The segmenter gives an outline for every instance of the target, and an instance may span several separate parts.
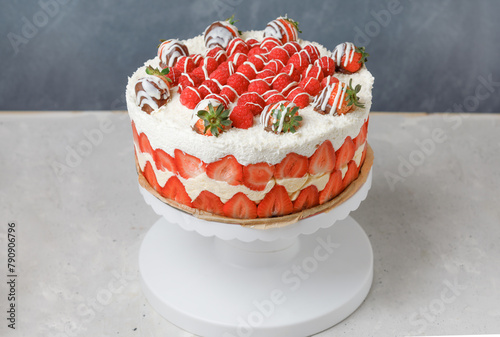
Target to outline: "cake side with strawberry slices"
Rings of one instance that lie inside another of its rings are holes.
[[[356,179],[367,151],[366,141],[373,77],[363,63],[353,72],[335,72],[336,65],[331,51],[316,43],[296,39],[291,20],[282,18],[280,22],[263,31],[247,31],[236,37],[233,28],[223,39],[210,38],[211,48],[206,47],[208,27],[204,34],[185,41],[172,40],[181,45],[173,48],[191,56],[176,54],[176,65],[164,69],[167,62],[157,57],[148,61],[129,78],[126,94],[128,110],[131,117],[138,168],[151,186],[163,197],[190,208],[230,218],[244,219],[276,217],[301,211],[330,201]],[[143,83],[148,69],[158,69],[157,76],[168,77],[170,83],[169,100],[153,111],[146,112],[137,101],[137,97],[158,96],[160,91],[146,85],[153,91],[146,93],[137,91],[136,84]],[[224,48],[213,45],[214,41],[226,44]],[[217,24],[212,31],[219,31],[224,25]],[[281,38],[266,35],[279,33]],[[336,59],[346,62],[341,56],[335,55]]]

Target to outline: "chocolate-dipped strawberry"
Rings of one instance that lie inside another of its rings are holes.
[[[334,82],[324,88],[321,92],[315,99],[313,103],[313,109],[317,112],[321,114],[339,115],[348,113],[349,112],[356,107],[364,108],[364,105],[359,102],[359,98],[357,95],[361,89],[361,85],[357,84],[355,88],[352,87],[352,79],[351,79],[348,86],[345,82]]]
[[[198,103],[193,112],[191,123],[193,130],[200,134],[207,136],[213,136],[217,137],[226,130],[230,128],[232,123],[229,118],[230,110],[225,108],[225,106],[219,101],[215,99],[204,99]]]
[[[187,46],[178,40],[176,39],[171,39],[169,40],[160,40],[162,43],[158,47],[158,56],[160,60],[160,67],[163,68],[176,66],[175,65],[178,59],[182,56],[188,56],[189,52]]]
[[[204,40],[206,48],[209,49],[218,46],[224,49],[226,49],[230,41],[235,37],[239,37],[240,33],[238,29],[234,25],[235,21],[233,16],[225,21],[217,21],[213,23],[207,27],[204,33]]]
[[[279,39],[283,44],[291,41],[296,41],[298,37],[298,33],[301,32],[298,27],[298,22],[295,21],[285,16],[286,17],[280,17],[268,23],[264,31],[264,37],[273,37]]]
[[[170,95],[169,84],[170,80],[167,76],[169,71],[168,68],[161,71],[150,66],[145,70],[148,75],[138,80],[135,86],[136,100],[136,104],[145,112],[149,114],[166,104],[170,99]]]
[[[266,131],[278,134],[285,133],[295,133],[300,126],[300,122],[302,121],[302,117],[298,115],[299,107],[293,103],[288,101],[281,101],[274,104],[266,106],[260,117],[260,121]]]
[[[332,53],[331,57],[335,62],[337,71],[348,74],[351,74],[358,71],[364,64],[366,62],[369,55],[365,50],[365,47],[356,47],[353,43],[349,42],[345,42],[336,46]]]

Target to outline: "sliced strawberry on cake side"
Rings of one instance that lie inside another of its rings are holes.
[[[257,208],[257,213],[260,218],[266,218],[278,216],[283,216],[289,214],[293,212],[293,205],[285,187],[280,185],[275,185],[266,195],[262,201],[259,204]]]
[[[345,140],[342,146],[335,152],[336,158],[335,166],[334,169],[337,170],[341,169],[346,165],[348,164],[350,160],[352,160],[354,156],[355,150],[354,142],[352,141],[351,137],[348,136]]]
[[[209,178],[219,181],[224,181],[233,186],[240,185],[242,181],[243,176],[242,169],[242,165],[238,163],[235,157],[231,155],[228,155],[217,161],[207,165],[206,171]]]
[[[147,136],[143,133],[142,132],[139,136],[139,148],[142,153],[148,153],[152,156],[154,155],[154,151],[149,141]]]
[[[319,205],[319,193],[317,188],[315,185],[311,185],[301,190],[297,198],[293,203],[294,212],[298,212]]]
[[[319,204],[323,204],[327,202],[335,197],[342,192],[343,188],[342,177],[342,172],[339,170],[335,170],[331,175],[325,187],[319,194]]]
[[[257,217],[257,208],[256,204],[252,201],[242,192],[238,192],[230,199],[224,204],[223,208],[223,212],[225,216],[230,218],[245,219],[253,219]]]
[[[319,146],[315,152],[309,159],[309,168],[308,170],[309,174],[314,175],[330,172],[335,168],[336,157],[334,149],[330,141],[326,140]]]
[[[192,207],[191,199],[186,191],[186,189],[177,176],[172,176],[166,183],[164,187],[160,190],[160,194],[164,197],[185,205],[189,207]]]
[[[212,193],[204,189],[195,199],[192,203],[192,207],[211,213],[219,215],[224,215],[223,208],[224,204],[221,201],[219,197]]]
[[[342,182],[343,188],[344,189],[352,183],[358,177],[359,173],[359,169],[356,164],[354,160],[350,160],[347,166],[347,171],[343,178]]]
[[[148,161],[145,166],[143,171],[143,175],[146,179],[149,184],[154,190],[159,191],[160,191],[161,188],[157,181],[157,179],[153,168],[151,163]]]
[[[201,160],[180,150],[175,149],[174,154],[174,158],[175,162],[178,172],[182,178],[187,179],[194,178],[206,172],[206,164]]]
[[[359,134],[355,137],[353,141],[355,146],[355,149],[357,149],[361,146],[366,142],[367,132],[367,123],[364,123],[360,130]]]
[[[260,163],[247,165],[248,166],[243,166],[243,184],[249,188],[256,191],[263,191],[273,176],[275,171],[275,166],[264,162]]]
[[[275,175],[276,179],[293,178],[301,178],[307,174],[308,170],[308,158],[304,156],[293,153],[289,153],[281,162],[275,165]]]
[[[161,149],[155,149],[153,158],[155,162],[156,168],[163,171],[167,170],[173,173],[177,173],[177,170],[174,158]]]

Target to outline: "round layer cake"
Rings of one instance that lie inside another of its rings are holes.
[[[158,56],[148,61],[130,77],[126,92],[127,105],[132,124],[138,171],[155,191],[170,204],[193,213],[201,212],[234,219],[272,218],[303,211],[328,202],[337,196],[357,178],[368,148],[366,140],[374,79],[364,64],[367,54],[351,43],[341,43],[331,51],[319,44],[298,38],[298,24],[287,17],[274,20],[263,30],[239,32],[232,21],[218,21],[209,26],[203,34],[185,41],[168,40],[159,45]]]

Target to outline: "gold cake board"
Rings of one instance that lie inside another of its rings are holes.
[[[283,227],[297,222],[302,219],[315,215],[319,213],[328,212],[346,201],[357,192],[366,181],[373,164],[374,156],[373,150],[368,143],[366,143],[367,149],[364,163],[362,165],[357,179],[352,182],[345,190],[336,197],[326,203],[298,212],[283,216],[267,218],[243,219],[230,218],[217,215],[197,209],[192,208],[161,196],[157,191],[152,188],[143,175],[136,158],[136,166],[138,174],[138,180],[140,185],[157,198],[163,202],[173,207],[203,220],[211,221],[230,224],[236,224],[249,227],[261,229]]]

